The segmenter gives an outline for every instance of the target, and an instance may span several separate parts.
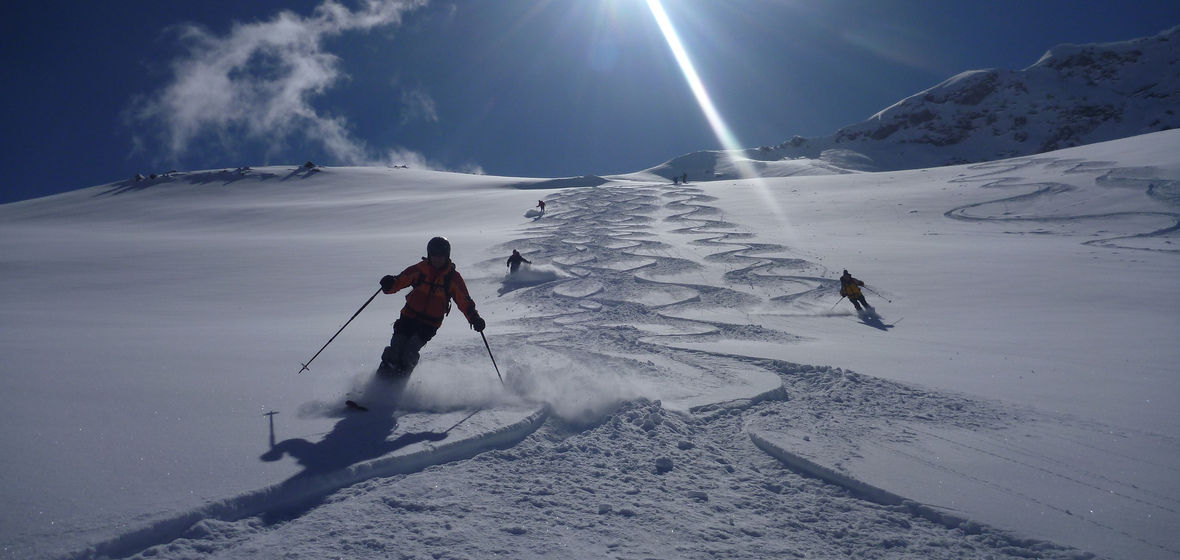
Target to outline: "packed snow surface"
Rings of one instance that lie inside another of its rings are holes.
[[[537,181],[387,168],[261,168],[179,173],[0,206],[0,556],[7,558],[1029,558],[1180,558],[1180,300],[1174,296],[1180,271],[1180,130],[993,163],[890,173],[814,174],[676,185],[650,174]],[[403,297],[378,295],[308,367],[299,369],[376,291],[379,278],[417,262],[435,234],[451,239],[454,259],[488,324],[485,343],[453,312],[430,345],[397,407],[373,372]],[[877,314],[858,315],[836,292],[844,268],[863,281]],[[514,248],[534,263],[511,275],[503,263]],[[347,410],[346,398],[370,406],[369,413]],[[541,197],[547,212],[525,216]]]

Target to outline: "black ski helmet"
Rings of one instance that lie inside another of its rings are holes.
[[[451,251],[451,246],[449,241],[444,237],[439,236],[431,239],[427,245],[427,257],[438,255],[443,256],[449,259]]]

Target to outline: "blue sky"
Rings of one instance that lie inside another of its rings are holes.
[[[396,164],[503,175],[549,177],[633,172],[689,152],[723,147],[688,84],[651,7],[660,3],[721,118],[743,148],[777,144],[795,135],[824,136],[962,71],[990,67],[1017,69],[1031,65],[1053,44],[1116,41],[1155,34],[1180,23],[1180,1],[1005,0],[973,1],[917,0],[466,0],[462,1],[346,0],[334,5],[317,0],[65,2],[19,2],[0,20],[3,68],[0,203],[53,194],[155,172],[271,164]]]

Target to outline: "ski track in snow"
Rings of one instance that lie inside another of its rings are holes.
[[[541,274],[505,280],[498,296],[533,310],[495,340],[510,389],[546,406],[493,433],[434,445],[287,482],[152,525],[80,553],[73,557],[195,558],[290,557],[421,558],[681,557],[685,558],[900,557],[943,558],[1090,558],[1090,553],[994,528],[939,504],[926,505],[879,488],[842,468],[861,452],[902,453],[918,435],[1044,473],[1099,492],[1112,492],[1137,505],[1176,515],[1180,502],[1124,483],[1117,473],[1092,473],[1079,466],[1055,464],[1039,447],[1072,442],[1047,442],[1043,423],[1078,423],[969,398],[912,387],[827,366],[813,366],[673,347],[678,342],[757,340],[790,343],[800,335],[752,325],[694,319],[713,312],[833,315],[827,302],[839,286],[832,271],[793,254],[788,247],[761,243],[708,204],[712,198],[690,185],[610,184],[559,191],[547,199],[548,208],[518,239],[494,248],[500,254],[518,248]],[[956,208],[945,215],[960,219],[1025,219],[976,214],[989,205],[1019,203],[1068,191],[1045,186],[1032,194]],[[591,395],[579,401],[576,386],[547,387],[545,376],[556,365],[572,370]],[[580,363],[595,371],[625,370],[632,385],[620,388],[577,372]],[[1037,498],[992,480],[975,479],[1018,501]],[[432,359],[451,359],[467,350],[441,348]],[[728,394],[731,400],[705,403],[699,394]],[[1012,166],[975,166],[990,175]],[[477,264],[487,268],[503,266],[499,258]],[[1117,453],[1117,449],[1089,449],[1094,453]]]
[[[1119,212],[1078,213],[1077,209],[1094,200],[1102,198],[1102,194],[1120,189],[1145,192],[1149,197],[1173,207],[1180,198],[1180,182],[1153,178],[1152,169],[1119,168],[1108,162],[1041,157],[975,164],[968,169],[985,172],[952,181],[962,183],[984,182],[983,188],[1025,189],[1036,188],[1033,192],[961,206],[945,212],[946,217],[961,220],[1019,222],[1066,225],[1079,220],[1115,219],[1133,224],[1125,227],[1144,229],[1133,218],[1146,218],[1153,222],[1170,222],[1169,226],[1144,232],[1104,236],[1083,244],[1113,248],[1180,253],[1180,249],[1168,247],[1180,231],[1180,213],[1131,211]],[[1106,172],[1094,180],[1100,188],[1097,196],[1091,191],[1060,183],[1037,183],[1015,182],[1001,175],[1036,166],[1065,167],[1065,174]],[[1057,232],[1041,228],[1030,232],[1036,234],[1052,234]],[[1110,203],[1105,202],[1099,207],[1107,207]]]

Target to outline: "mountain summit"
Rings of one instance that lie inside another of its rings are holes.
[[[818,138],[796,137],[776,147],[760,149],[785,157],[823,158],[829,150],[850,151],[865,156],[858,167],[868,170],[893,170],[985,161],[1033,154],[1180,127],[1180,26],[1155,36],[1116,43],[1056,46],[1030,67],[1019,71],[996,69],[967,71],[899,102],[864,121],[843,128],[829,136]]]
[[[1180,25],[1155,36],[1114,43],[1055,46],[1030,67],[1018,71],[995,69],[967,71],[896,103],[864,121],[841,128],[832,135],[814,138],[797,136],[777,146],[744,150],[737,156],[762,176],[827,174],[844,170],[875,171],[927,168],[1024,156],[1180,127]],[[670,177],[684,172],[694,180],[734,177],[734,168],[723,152],[700,152],[683,156],[647,171]]]

